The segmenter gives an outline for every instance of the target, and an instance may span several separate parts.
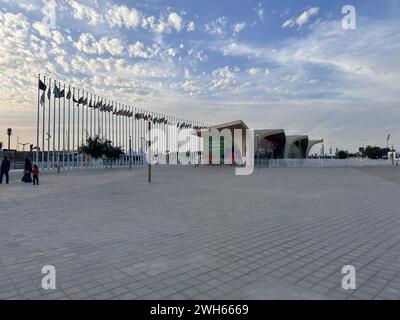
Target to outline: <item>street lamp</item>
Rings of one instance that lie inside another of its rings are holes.
[[[12,128],[8,128],[7,130],[8,140],[8,152],[10,149],[10,140],[12,133]]]
[[[23,152],[25,152],[25,146],[31,144],[29,143],[18,143],[18,145],[21,145],[23,149]]]
[[[132,167],[132,138],[133,137],[129,136],[129,168],[131,171]]]

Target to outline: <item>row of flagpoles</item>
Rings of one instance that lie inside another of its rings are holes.
[[[188,152],[194,155],[202,151],[202,140],[194,134],[188,134],[188,141],[181,151],[178,137],[181,130],[196,130],[206,128],[206,124],[187,120],[176,117],[161,114],[124,104],[115,101],[66,84],[39,74],[38,79],[38,93],[36,163],[46,169],[92,166],[94,162],[84,155],[78,154],[79,147],[85,144],[87,138],[96,136],[113,141],[113,145],[122,147],[126,155],[114,165],[127,165],[130,157],[134,157],[134,164],[143,164],[145,160],[143,156],[144,149],[143,142],[150,122],[151,128],[165,130],[168,140],[159,142],[157,146],[151,146],[162,155],[171,154],[176,156],[180,152]]]

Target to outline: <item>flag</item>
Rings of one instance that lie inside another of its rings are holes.
[[[387,141],[387,143],[390,139],[390,134],[388,134]]]
[[[67,100],[70,100],[72,96],[71,90],[69,88],[69,90],[66,97]]]
[[[46,91],[47,87],[42,81],[43,80],[39,79],[39,90]]]
[[[48,95],[47,96],[50,101],[51,97],[51,88],[49,85],[48,91]]]
[[[77,100],[76,101],[75,96],[73,100],[75,100],[73,101],[77,103],[77,107],[78,106],[83,103],[83,97],[82,97]]]
[[[54,93],[54,97],[56,98],[60,98],[64,96],[64,91],[65,90],[61,91],[60,90],[55,83],[53,93]]]
[[[44,91],[40,99],[40,104],[41,106],[45,106],[45,93]]]

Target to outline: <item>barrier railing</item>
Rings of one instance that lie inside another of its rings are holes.
[[[255,160],[255,165],[258,166],[274,168],[292,168],[307,167],[312,168],[335,167],[349,167],[378,166],[389,166],[393,163],[389,160],[382,160],[360,159],[275,159],[271,160],[265,159],[260,159],[259,161]]]

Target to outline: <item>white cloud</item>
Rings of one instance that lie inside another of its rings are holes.
[[[65,41],[64,37],[63,36],[60,31],[54,30],[53,33],[53,39],[57,45],[60,45],[64,43]]]
[[[153,47],[148,47],[146,48],[144,44],[142,42],[138,41],[132,45],[129,46],[128,51],[130,56],[133,57],[137,58],[150,59],[157,55],[160,51],[160,47],[156,45],[153,45]]]
[[[79,20],[87,20],[90,25],[95,26],[99,24],[104,22],[103,16],[96,11],[96,10],[91,7],[81,4],[74,0],[69,0],[69,4],[73,9],[73,17]]]
[[[107,10],[106,17],[107,23],[112,27],[120,27],[124,26],[128,29],[135,28],[140,24],[141,20],[141,13],[134,8],[129,8],[126,6],[119,6],[115,5]]]
[[[167,54],[172,57],[175,57],[177,53],[177,50],[173,48],[170,48],[166,50]]]
[[[227,23],[227,18],[224,16],[220,16],[222,17],[218,17],[215,21],[210,22],[210,23],[205,25],[205,30],[211,34],[216,35],[222,35],[225,31],[225,30]]]
[[[158,24],[155,28],[155,30],[157,33],[161,33],[168,32],[168,25],[165,21],[161,20],[160,20]]]
[[[189,32],[193,32],[195,29],[195,24],[192,20],[187,26],[187,31]]]
[[[219,90],[226,89],[236,84],[236,73],[239,69],[231,69],[230,67],[226,66],[225,67],[219,68],[213,71],[212,73],[213,79],[210,85],[210,90]]]
[[[245,26],[246,28],[246,23],[244,22],[239,22],[241,23],[236,23],[233,28],[234,35],[235,34],[237,34],[244,30]]]
[[[186,79],[190,79],[191,77],[190,71],[186,66],[184,69],[184,78]]]
[[[318,15],[319,11],[319,8],[317,7],[313,7],[303,12],[296,20],[296,24],[300,26],[305,24],[309,21],[310,17],[315,16],[313,15]]]
[[[261,69],[255,68],[251,68],[247,70],[247,71],[250,76],[254,76],[258,74],[259,74],[260,70]]]
[[[283,28],[290,27],[294,26],[295,22],[293,19],[289,19],[285,21],[282,25]]]
[[[308,23],[309,19],[313,16],[318,15],[319,11],[319,8],[317,7],[313,7],[306,10],[299,16],[299,17],[286,20],[283,24],[282,26],[283,28],[292,27],[295,25],[297,25],[300,27],[305,24]]]
[[[18,6],[23,9],[29,12],[30,11],[34,11],[38,9],[38,8],[35,4],[23,2],[19,2],[21,3],[18,3]]]
[[[81,34],[79,39],[75,46],[79,51],[89,54],[103,54],[107,52],[112,55],[120,55],[124,52],[124,47],[120,39],[115,38],[110,40],[108,37],[102,37],[98,42],[94,36],[88,33]]]
[[[168,19],[169,24],[177,31],[181,31],[182,25],[182,19],[177,13],[173,12],[169,14]]]
[[[149,29],[154,30],[156,26],[156,18],[154,16],[150,16],[148,17],[143,17],[142,20],[142,26],[144,29],[151,28]]]
[[[50,38],[52,34],[51,35],[51,31],[48,27],[48,26],[40,22],[34,22],[32,26],[40,35],[41,36],[46,38]]]
[[[262,3],[259,3],[257,9],[256,7],[255,11],[257,15],[260,19],[263,19],[264,15],[264,9]]]

